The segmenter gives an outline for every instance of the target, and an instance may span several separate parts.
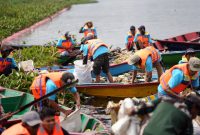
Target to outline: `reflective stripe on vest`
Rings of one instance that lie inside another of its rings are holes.
[[[61,87],[60,83],[60,79],[63,73],[61,72],[53,72],[55,73],[50,73],[41,75],[36,77],[33,82],[30,88],[35,98],[37,99],[46,94],[46,84],[47,78],[51,79],[59,89],[60,85]]]
[[[189,76],[188,65],[189,64],[186,63],[182,64],[176,65],[171,68],[161,75],[160,79],[160,83],[163,89],[166,90],[169,88],[168,83],[172,76],[172,71],[175,69],[180,69],[183,73],[184,74],[183,79],[181,83],[182,84],[180,84],[172,89],[172,91],[176,93],[177,94],[178,94],[187,88],[187,86],[191,84],[191,81],[196,79],[198,77],[198,73],[193,76]]]
[[[153,63],[159,60],[160,58],[160,56],[156,49],[152,46],[147,46],[149,47],[144,48],[150,51],[151,53],[152,61]]]
[[[5,58],[5,59],[1,57],[0,58],[0,72],[3,72],[6,68],[12,64],[12,62],[11,58]]]
[[[145,69],[146,63],[146,61],[149,55],[150,57],[151,53],[149,50],[145,49],[140,49],[142,50],[137,51],[135,54],[139,56],[141,60],[141,64],[139,65],[141,69]]]
[[[60,125],[56,123],[53,130],[53,134],[50,135],[64,135],[64,134],[60,126],[58,126]],[[48,134],[45,130],[42,125],[41,125],[38,130],[37,135],[48,135]]]
[[[93,40],[89,40],[85,43],[88,44],[88,57],[90,58],[100,46],[104,46],[108,48],[108,46],[103,42],[99,39],[91,39]]]
[[[146,31],[145,35],[141,35],[141,33],[137,38],[137,40],[141,42],[145,48],[146,47],[149,46],[149,42],[148,35],[149,35]]]
[[[94,35],[95,35],[95,33],[94,28],[85,28],[84,33],[84,37],[88,37],[86,36],[90,33]]]

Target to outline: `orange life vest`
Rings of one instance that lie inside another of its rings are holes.
[[[95,35],[95,31],[93,27],[91,28],[85,27],[84,30],[84,37],[88,37],[86,36],[90,33],[94,35]]]
[[[64,134],[60,126],[58,126],[60,125],[56,123],[53,130],[53,134],[50,135],[64,135]],[[48,135],[48,134],[45,130],[41,124],[38,130],[37,135]]]
[[[19,124],[16,124],[5,130],[2,134],[3,135],[30,135],[30,134],[26,128],[22,126],[22,123],[17,123]]]
[[[184,77],[181,83],[177,86],[172,89],[172,91],[176,93],[177,94],[178,94],[187,88],[187,86],[191,84],[191,81],[196,79],[198,77],[198,73],[193,76],[190,76],[189,74],[188,67],[188,63],[183,63],[185,64],[179,64],[174,66],[161,75],[160,79],[160,83],[163,89],[166,90],[169,88],[168,83],[168,82],[172,76],[172,71],[175,69],[179,69],[183,72],[184,76]]]
[[[144,49],[151,51],[149,52],[151,52],[152,62],[154,63],[160,59],[160,55],[156,49],[152,46],[149,46]]]
[[[66,50],[68,50],[72,48],[72,43],[70,39],[66,39],[66,37],[64,36],[60,37],[62,38],[62,47],[66,48],[64,49],[58,49],[58,52],[62,52]]]
[[[149,35],[146,31],[145,35],[141,35],[141,33],[137,38],[137,40],[141,42],[145,48],[146,47],[149,46],[149,42],[148,35]]]
[[[134,38],[134,37],[131,32],[128,32],[128,42],[131,43],[133,42]]]
[[[3,73],[6,68],[12,64],[12,59],[10,58],[9,57],[4,59],[5,58],[2,58],[1,54],[0,56],[0,73]]]
[[[60,82],[60,81],[62,74],[61,72],[52,72],[54,73],[43,74],[36,77],[33,82],[30,88],[32,92],[34,97],[36,98],[34,99],[37,99],[46,94],[46,82],[48,78],[52,80],[55,84],[57,87],[61,87]]]
[[[86,41],[86,43],[88,46],[88,58],[90,58],[100,46],[104,46],[108,48],[108,45],[107,45],[99,39],[94,39]]]

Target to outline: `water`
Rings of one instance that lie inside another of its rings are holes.
[[[88,20],[92,20],[94,24],[97,29],[98,37],[105,41],[107,43],[114,46],[124,47],[124,42],[125,36],[129,29],[130,25],[135,25],[137,28],[141,25],[145,25],[147,30],[153,38],[162,39],[194,31],[200,31],[200,0],[122,0],[99,0],[99,3],[90,4],[76,5],[72,6],[71,10],[65,12],[53,20],[53,21],[46,24],[33,31],[33,32],[13,42],[13,44],[21,44],[24,40],[27,44],[31,45],[38,44],[36,45],[44,44],[48,42],[56,40],[59,36],[63,34],[67,31],[71,31],[71,34],[76,34],[79,42],[82,35],[78,33],[81,26]]]

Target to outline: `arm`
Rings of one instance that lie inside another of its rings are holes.
[[[14,59],[15,58],[10,58],[12,59],[12,63],[11,66],[13,70],[14,68],[17,72],[19,70],[17,65]]]
[[[152,40],[150,34],[148,36],[148,41],[151,46],[152,44]]]
[[[74,87],[72,87],[69,89],[71,93],[72,93],[74,98],[76,102],[77,107],[80,108],[80,98],[79,93],[78,93],[76,88]]]
[[[137,70],[134,70],[132,73],[132,84],[134,84],[135,79],[137,75]]]
[[[48,100],[49,106],[50,106],[56,110],[57,110],[63,113],[67,116],[68,115],[73,111],[71,110],[66,110],[62,108],[53,100]]]
[[[83,33],[85,29],[84,28],[85,24],[82,28],[81,26],[81,30],[80,28],[79,33]]]

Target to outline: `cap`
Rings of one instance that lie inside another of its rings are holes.
[[[135,26],[131,26],[130,29],[131,30],[135,30]]]
[[[32,111],[25,113],[21,118],[22,122],[28,124],[30,126],[34,126],[41,123],[42,122],[39,115],[36,111]]]
[[[191,48],[188,48],[185,53],[186,54],[194,54],[195,52],[195,50]]]
[[[133,65],[139,61],[140,59],[140,57],[136,54],[135,54],[128,59],[128,63],[129,65]]]
[[[196,57],[191,57],[193,58],[190,58],[189,62],[189,66],[192,71],[200,71],[200,59]]]

